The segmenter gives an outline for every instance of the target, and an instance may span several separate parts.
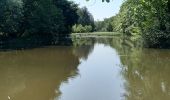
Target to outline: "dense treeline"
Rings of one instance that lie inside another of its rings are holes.
[[[122,6],[119,14],[117,19],[119,19],[121,23],[120,25],[121,27],[121,31],[127,35],[130,35],[138,38],[135,39],[142,38],[147,46],[152,47],[163,47],[170,46],[170,34],[169,36],[170,30],[170,13],[168,10],[168,0],[137,0],[139,1],[131,0],[127,0]]]
[[[12,38],[26,37],[38,35],[39,36],[44,36],[50,38],[50,40],[52,40],[59,37],[59,35],[66,35],[70,33],[71,33],[71,27],[76,23],[77,23],[79,17],[77,13],[78,7],[78,5],[70,1],[64,0],[0,0],[0,36],[2,39],[7,38]]]
[[[125,0],[120,9],[120,12],[115,16],[109,19],[111,22],[113,32],[114,31],[119,31],[123,33],[125,35],[131,36],[133,41],[142,40],[143,40],[145,46],[152,47],[165,48],[170,47],[170,0]],[[105,23],[107,23],[107,21],[102,22]],[[101,0],[104,1],[106,0]]]
[[[0,40],[6,39],[7,40],[23,37],[30,37],[34,36],[39,38],[40,36],[46,40],[53,41],[60,40],[60,36],[66,36],[70,33],[73,32],[77,33],[99,31],[107,31],[112,32],[110,31],[122,32],[124,36],[131,36],[131,39],[134,41],[142,40],[145,46],[152,47],[158,47],[163,48],[170,47],[170,0],[125,0],[120,9],[120,12],[116,15],[110,18],[105,19],[104,21],[100,21],[94,22],[94,19],[91,13],[87,9],[86,7],[80,8],[73,2],[65,0],[0,0]],[[109,0],[101,0],[104,2],[109,2]]]
[[[88,10],[86,7],[80,8],[79,9],[78,5],[71,1],[65,0],[0,0],[0,41],[10,41],[9,44],[18,41],[18,39],[23,40],[19,42],[20,43],[24,44],[25,39],[26,40],[30,40],[26,43],[29,43],[33,41],[39,42],[43,41],[52,43],[56,43],[62,39],[66,41],[63,37],[67,37],[69,33],[74,32],[81,32],[79,33],[86,32],[90,32],[94,31],[94,19],[92,15]]]

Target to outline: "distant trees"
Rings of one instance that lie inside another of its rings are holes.
[[[72,32],[75,33],[77,33],[90,32],[94,31],[94,26],[95,28],[94,23],[94,19],[92,15],[88,10],[86,7],[82,7],[84,8],[79,8],[77,12],[78,16],[79,16],[77,24],[75,24],[72,28]]]
[[[85,32],[89,33],[87,32],[92,32],[92,26],[91,25],[87,25],[83,26],[80,24],[75,24],[72,28],[72,32],[75,33],[87,33]]]
[[[95,31],[104,32],[110,32],[114,31],[112,25],[111,21],[112,23],[112,18],[108,18],[104,19],[104,21],[96,21],[95,24]]]
[[[78,24],[80,24],[84,26],[87,25],[92,25],[90,26],[94,27],[94,19],[92,15],[88,10],[86,7],[82,7],[84,8],[80,8],[77,12],[79,16],[78,20]]]

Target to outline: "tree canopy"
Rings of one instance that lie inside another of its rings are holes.
[[[1,36],[14,37],[19,37],[32,35],[37,34],[41,34],[52,35],[53,37],[57,36],[61,34],[69,34],[71,31],[71,27],[76,23],[77,23],[79,17],[77,13],[78,7],[78,5],[73,2],[65,0],[0,0],[0,30]]]

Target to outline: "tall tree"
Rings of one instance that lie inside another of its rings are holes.
[[[82,7],[84,8],[80,8],[77,12],[79,16],[78,23],[79,24],[83,25],[83,26],[87,25],[91,25],[93,28],[94,30],[94,19],[92,15],[88,10],[86,7]]]
[[[70,33],[71,32],[71,28],[76,22],[77,24],[78,18],[79,17],[77,13],[78,7],[78,5],[71,1],[63,0],[54,0],[55,5],[59,8],[60,8],[63,14],[64,18],[64,23],[66,23],[65,27],[66,27],[65,33]]]

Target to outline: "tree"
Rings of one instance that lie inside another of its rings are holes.
[[[0,0],[0,32],[4,34],[1,35],[6,35],[11,37],[15,37],[20,34],[17,33],[20,33],[21,24],[21,20],[19,19],[21,19],[23,15],[22,14],[22,1],[20,0]]]
[[[113,29],[118,29],[118,31],[125,33],[123,34],[129,36],[134,37],[135,41],[140,39],[142,38],[144,42],[144,44],[148,46],[149,47],[166,47],[169,45],[170,47],[170,42],[168,41],[170,38],[169,31],[170,33],[170,27],[169,29],[170,23],[170,13],[168,12],[169,6],[169,0],[126,0],[122,5],[120,9],[120,11],[118,15],[114,16],[116,18],[112,21]],[[119,28],[116,27],[118,26]]]
[[[91,25],[93,30],[94,30],[94,19],[92,15],[88,10],[86,7],[82,7],[84,8],[80,8],[77,12],[79,16],[78,23],[79,24],[83,25],[83,26],[87,25]]]
[[[24,0],[24,31],[24,35],[31,34],[47,34],[55,36],[55,35],[63,32],[66,28],[65,29],[64,17],[62,13],[61,9],[57,8],[54,4],[52,0]]]
[[[64,19],[64,23],[66,23],[65,27],[66,27],[64,34],[65,32],[66,34],[71,32],[71,29],[74,24],[77,23],[79,16],[77,13],[78,9],[78,5],[71,1],[63,0],[53,0],[56,2],[54,2],[57,7],[60,8],[63,13]]]
[[[112,32],[113,30],[113,28],[112,23],[111,23],[113,18],[111,17],[112,18],[107,18],[103,20],[105,21],[96,21],[95,24],[95,31],[106,32]]]

